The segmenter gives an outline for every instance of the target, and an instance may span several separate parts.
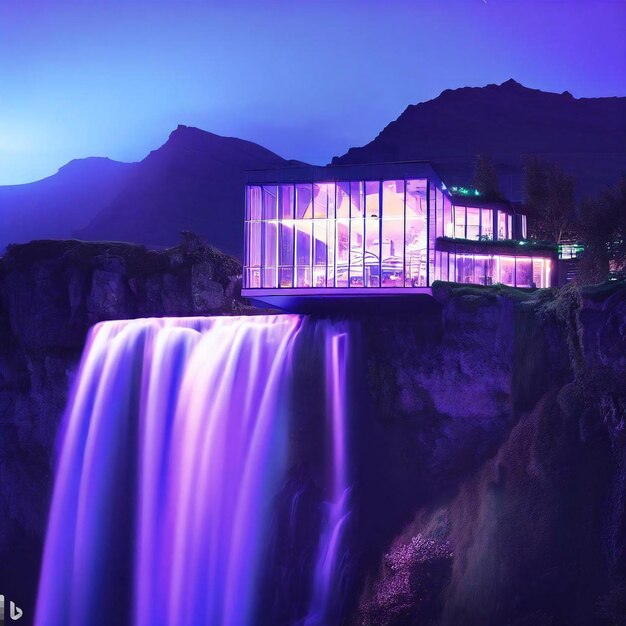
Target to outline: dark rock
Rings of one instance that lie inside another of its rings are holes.
[[[354,402],[356,429],[350,441],[355,507],[349,539],[354,556],[346,610],[354,624],[395,625],[412,624],[622,624],[626,573],[626,287],[618,285],[590,290],[524,292],[508,288],[475,288],[438,284],[431,300],[418,311],[390,310],[385,314],[347,315],[355,339]],[[132,317],[247,314],[253,312],[240,297],[241,269],[238,262],[189,235],[181,246],[160,252],[115,243],[39,242],[12,247],[0,263],[0,558],[18,563],[10,575],[0,570],[0,590],[29,589],[32,606],[50,496],[58,427],[89,326],[101,320]],[[303,414],[298,416],[299,448],[293,455],[315,467],[320,415],[314,409],[321,395],[321,372],[315,386],[304,354],[294,373],[302,390]],[[302,513],[306,527],[317,528],[312,495]],[[302,343],[320,358],[314,336]],[[309,496],[319,488],[312,473]]]
[[[0,559],[14,559],[17,566],[0,570],[0,588],[6,593],[16,589],[26,607],[32,605],[51,489],[57,431],[88,329],[98,321],[146,316],[247,313],[249,309],[239,296],[240,267],[238,262],[201,242],[196,244],[193,256],[182,246],[159,252],[150,251],[140,246],[111,243],[94,244],[75,241],[42,241],[11,247],[0,261],[0,477]],[[229,289],[229,298],[224,297],[224,289]]]

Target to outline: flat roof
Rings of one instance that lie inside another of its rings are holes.
[[[246,171],[246,184],[316,182],[330,182],[337,181],[421,178],[434,180],[441,186],[445,187],[443,180],[430,161],[404,161],[402,162],[391,162],[360,164],[342,164],[322,166],[308,165],[298,165]]]

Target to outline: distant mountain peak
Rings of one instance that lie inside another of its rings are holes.
[[[513,88],[519,89],[520,88],[524,89],[528,89],[527,87],[512,78],[509,78],[509,79],[501,83],[500,87]]]
[[[476,154],[485,154],[494,160],[501,178],[501,191],[511,200],[523,199],[523,155],[534,154],[558,163],[577,178],[578,197],[592,196],[613,183],[626,167],[626,98],[576,98],[569,92],[549,92],[525,86],[512,78],[498,84],[489,84],[483,87],[466,87],[445,90],[440,96],[422,103],[411,105],[366,145],[349,149],[343,156],[332,158],[335,164],[371,163],[385,161],[427,160],[433,162],[448,185],[471,185]]]
[[[120,163],[107,157],[103,157],[91,156],[93,157],[78,158],[70,161],[59,168],[58,173],[63,173],[72,172],[78,170],[84,170],[85,168],[106,167]]]

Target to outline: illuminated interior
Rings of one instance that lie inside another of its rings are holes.
[[[376,181],[322,182],[317,183],[249,186],[247,190],[246,253],[245,285],[249,288],[392,287],[424,287],[428,285],[427,196],[428,183],[425,179]]]
[[[436,251],[437,258],[435,279],[446,281],[490,286],[498,283],[515,287],[532,288],[544,288],[549,287],[553,284],[552,273],[553,266],[552,259],[543,256],[525,257],[501,254],[476,254],[442,251]]]
[[[424,289],[437,280],[486,285],[499,283],[520,287],[547,287],[552,285],[552,263],[549,252],[522,256],[493,247],[499,241],[520,240],[526,237],[526,215],[516,215],[508,203],[481,203],[480,199],[451,196],[443,183],[430,175],[419,177],[368,178],[367,173],[355,180],[315,180],[315,174],[326,175],[333,167],[310,169],[310,182],[299,182],[289,170],[284,176],[292,181],[251,183],[246,186],[244,289],[274,290],[333,289],[350,290],[383,288]],[[281,180],[281,175],[270,171],[267,175]],[[376,165],[366,171],[377,174]]]

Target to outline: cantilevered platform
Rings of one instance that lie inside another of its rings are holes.
[[[242,296],[248,298],[258,306],[297,313],[328,313],[358,311],[375,313],[389,308],[396,311],[423,307],[425,303],[432,300],[432,289],[427,287],[404,288],[384,287],[374,287],[370,288],[358,287],[356,288],[300,288],[268,289],[258,288],[242,290]]]

